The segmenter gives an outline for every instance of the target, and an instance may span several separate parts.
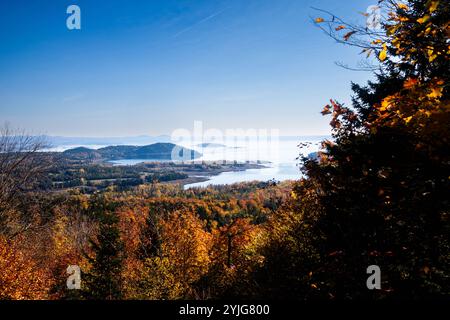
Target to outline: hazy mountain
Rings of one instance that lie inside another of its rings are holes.
[[[169,135],[151,136],[141,135],[143,136],[121,137],[72,137],[50,136],[43,137],[53,146],[60,146],[83,145],[147,145],[156,143],[161,142],[167,143],[171,142],[171,138]]]
[[[80,147],[64,151],[63,154],[68,156],[73,159],[95,159],[110,160],[133,159],[164,160],[168,160],[172,159],[172,152],[175,147],[178,147],[180,151],[179,154],[180,159],[184,158],[183,155],[189,154],[185,158],[194,159],[200,157],[201,153],[190,149],[181,147],[171,143],[156,143],[150,145],[140,146],[124,145],[114,146],[110,146],[98,149],[97,150],[84,147]]]
[[[217,143],[202,143],[197,145],[198,147],[207,148],[222,148],[226,147],[226,145]]]

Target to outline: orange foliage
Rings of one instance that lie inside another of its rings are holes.
[[[19,247],[20,239],[12,240],[8,240],[0,236],[0,299],[11,299],[15,300],[32,299],[46,299],[50,284],[50,279],[47,271],[36,264],[29,253]]]

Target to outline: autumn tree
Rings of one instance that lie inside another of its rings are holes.
[[[160,228],[160,246],[157,252],[154,252],[152,256],[146,259],[145,264],[145,273],[141,284],[143,291],[140,298],[151,299],[164,299],[199,298],[199,293],[195,291],[194,284],[197,281],[207,272],[210,261],[209,252],[211,244],[211,235],[205,230],[205,226],[194,213],[187,211],[175,211],[163,219],[161,217],[158,223]]]
[[[382,30],[376,32],[347,24],[335,16],[315,19],[319,25],[325,24],[331,35],[343,42],[361,47],[365,53],[375,55],[381,66],[375,71],[376,79],[364,87],[354,84],[353,109],[332,100],[321,113],[332,115],[333,141],[325,141],[320,162],[304,159],[304,170],[314,188],[323,211],[313,226],[317,239],[315,246],[321,250],[321,268],[313,271],[316,285],[313,289],[325,296],[341,298],[376,298],[397,297],[410,298],[437,297],[450,294],[448,249],[449,177],[450,167],[448,148],[450,111],[448,83],[449,57],[448,39],[449,31],[449,6],[443,1],[415,0],[406,2],[378,1],[386,17],[382,24]],[[368,291],[365,284],[367,265],[378,264],[382,271],[382,290]],[[295,196],[301,201],[308,185],[299,183],[295,190]]]
[[[48,293],[51,285],[51,277],[48,271],[44,266],[40,265],[32,258],[32,254],[21,246],[19,242],[23,241],[20,236],[13,239],[8,239],[0,235],[0,300],[31,300],[49,299]]]
[[[45,267],[52,272],[54,282],[50,291],[52,298],[61,299],[79,299],[82,294],[77,290],[68,290],[67,285],[67,267],[71,265],[78,265],[83,270],[87,270],[89,265],[87,260],[83,253],[89,251],[89,240],[94,237],[96,226],[95,219],[86,214],[85,210],[88,208],[87,198],[82,196],[77,196],[71,197],[63,196],[62,199],[56,199],[51,207],[52,213],[50,227],[49,229],[50,243],[45,243],[43,239],[40,240],[41,245],[45,246],[47,253]]]

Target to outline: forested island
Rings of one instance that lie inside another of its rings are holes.
[[[133,146],[127,145],[109,146],[98,149],[92,149],[84,147],[80,147],[64,151],[63,155],[71,160],[98,161],[105,161],[127,159],[137,159],[158,160],[193,160],[201,156],[199,152],[170,143],[156,143],[151,145],[141,146]]]
[[[86,193],[93,193],[104,189],[122,191],[141,185],[159,183],[173,183],[184,185],[208,180],[212,176],[225,172],[264,168],[265,166],[257,162],[196,161],[200,154],[192,149],[183,148],[171,143],[156,143],[148,146],[111,146],[98,149],[91,149],[84,147],[79,147],[60,152],[49,152],[40,154],[43,158],[52,163],[45,176],[40,179],[38,188],[42,190],[59,191],[76,190]],[[174,148],[192,155],[192,159],[185,161],[171,161],[172,153]],[[143,162],[132,165],[115,165],[111,161],[121,159],[138,159]]]

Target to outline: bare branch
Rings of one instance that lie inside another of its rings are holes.
[[[6,234],[15,235],[22,229],[26,230],[31,227],[18,221],[22,215],[17,210],[25,194],[34,188],[42,175],[49,169],[52,164],[52,157],[49,153],[43,152],[48,146],[44,137],[28,135],[22,130],[14,130],[6,123],[0,130],[0,234]]]

